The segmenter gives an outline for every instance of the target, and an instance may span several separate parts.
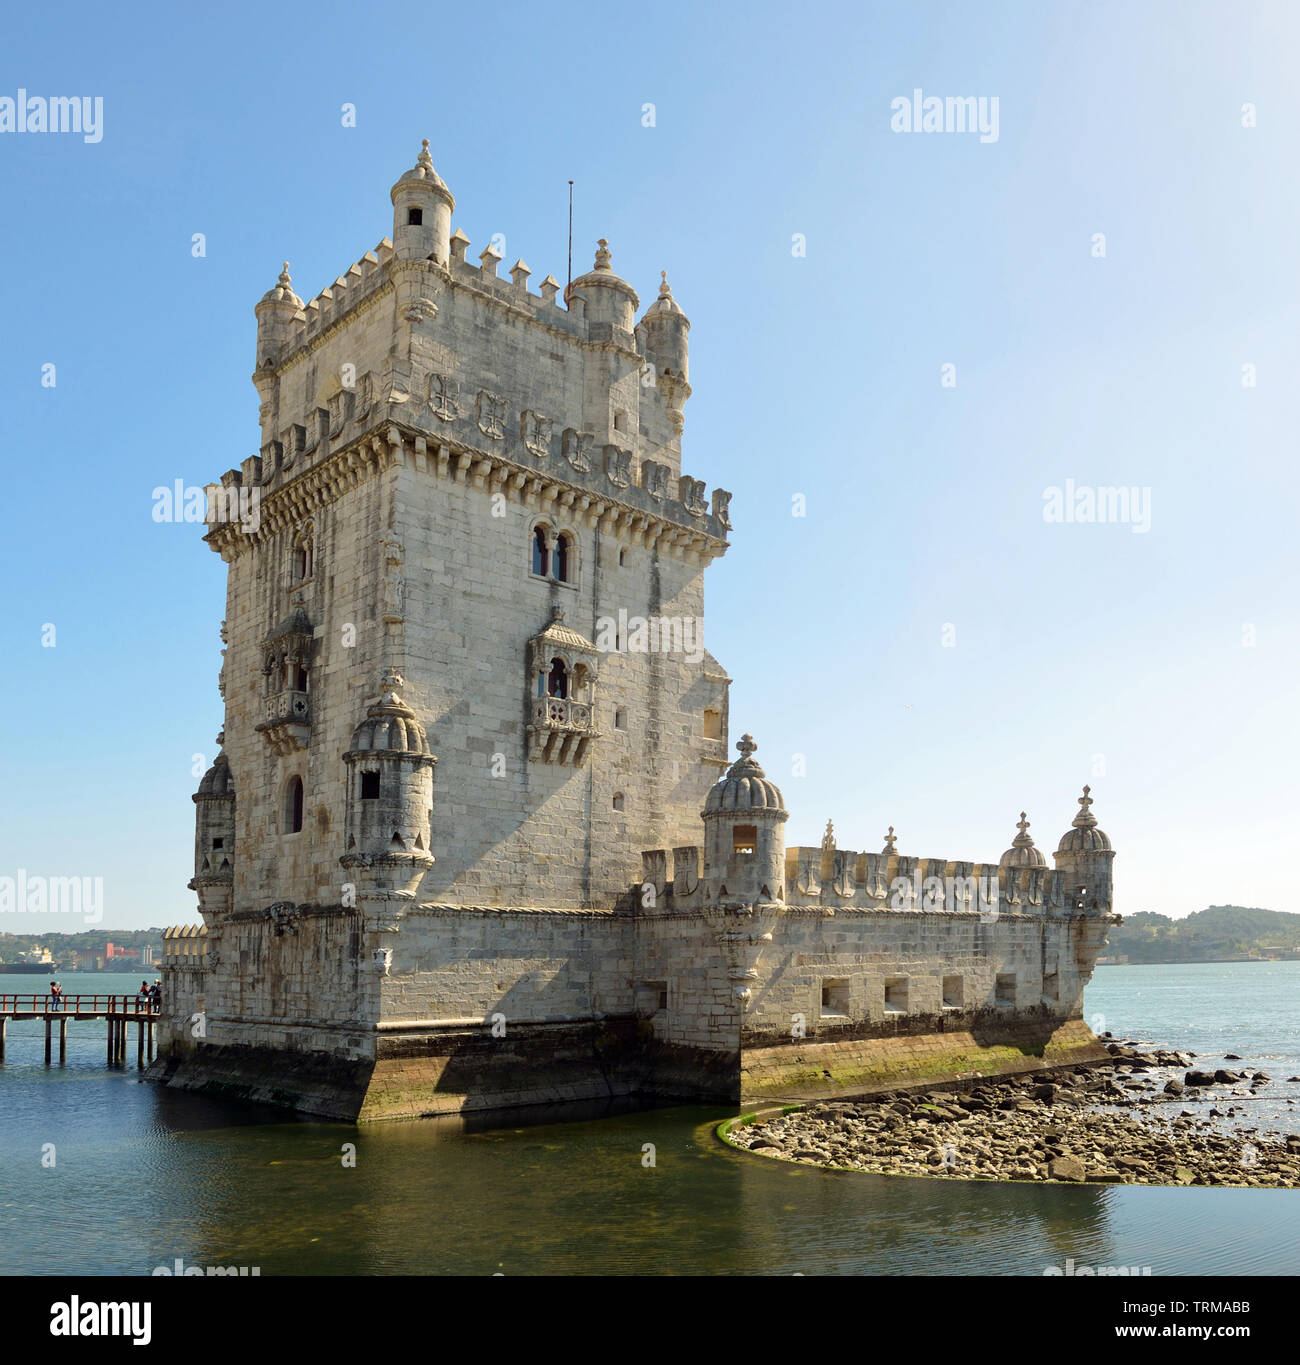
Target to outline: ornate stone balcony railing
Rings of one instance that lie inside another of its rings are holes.
[[[544,697],[534,701],[529,733],[531,740],[531,756],[549,762],[579,766],[584,762],[590,742],[595,736],[591,705],[564,698]]]
[[[291,689],[276,693],[266,699],[266,722],[271,723],[289,720],[301,724],[307,724],[310,720],[310,706],[309,697],[306,692]]]
[[[306,748],[310,737],[310,701],[308,693],[294,689],[285,689],[266,698],[265,707],[266,719],[255,728],[265,735],[275,752],[282,756]]]

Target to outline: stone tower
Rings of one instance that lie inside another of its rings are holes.
[[[565,290],[548,274],[534,292],[522,257],[501,277],[502,252],[489,243],[473,263],[427,143],[390,190],[393,232],[304,304],[286,266],[255,308],[260,448],[210,490],[208,543],[227,566],[222,749],[196,794],[195,879],[203,930],[169,930],[157,1079],[352,1120],[631,1095],[720,1099],[850,1091],[914,1074],[952,1077],[1102,1055],[1082,1016],[1082,993],[1110,922],[1112,848],[1091,814],[1089,791],[1049,870],[1023,815],[1013,847],[993,865],[899,852],[892,827],[879,854],[840,847],[831,821],[820,847],[785,848],[785,799],[757,762],[749,734],[728,767],[728,675],[704,648],[703,570],[728,547],[730,496],[682,472],[690,325],[666,279],[646,311],[601,237],[592,266]]]

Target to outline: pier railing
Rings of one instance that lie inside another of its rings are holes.
[[[19,1015],[69,1014],[86,1017],[129,1016],[157,1016],[158,1010],[147,997],[117,994],[107,995],[66,995],[56,998],[48,994],[0,994],[0,1015],[14,1016]]]

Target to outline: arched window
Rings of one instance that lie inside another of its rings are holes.
[[[562,534],[557,538],[554,560],[554,574],[557,581],[565,583],[570,582],[570,568],[571,538],[566,534]]]
[[[284,829],[287,833],[301,832],[303,825],[304,795],[302,778],[294,775],[287,786],[285,796]]]
[[[307,581],[312,577],[314,568],[313,533],[310,523],[297,533],[294,542],[292,572],[294,585]]]
[[[567,669],[562,659],[557,657],[552,660],[552,667],[549,674],[547,690],[551,697],[561,699],[568,698],[568,674]]]
[[[536,575],[543,577],[547,575],[549,564],[549,553],[547,545],[546,528],[538,525],[533,532],[532,561],[532,572]]]
[[[624,811],[625,807],[625,800],[623,792],[616,792],[613,796],[612,804],[614,811]]]

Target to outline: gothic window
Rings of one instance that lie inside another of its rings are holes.
[[[284,829],[286,833],[297,833],[302,831],[303,824],[304,796],[302,778],[294,775],[289,781],[285,794]]]
[[[422,224],[422,208],[408,208],[408,225],[418,226]]]
[[[380,775],[378,771],[363,771],[361,775],[361,789],[360,796],[362,800],[378,800],[380,795]]]
[[[626,562],[626,550],[620,547],[618,554],[618,563],[620,567],[624,566]]]
[[[616,708],[614,718],[614,728],[620,730],[626,730],[627,726],[626,711],[624,708]]]
[[[301,692],[306,692],[309,690],[308,683],[309,678],[308,669],[303,665],[300,662],[296,670],[295,689]]]
[[[564,699],[568,697],[568,671],[562,659],[557,657],[552,660],[552,666],[548,677],[547,686],[548,695],[555,698]]]
[[[539,525],[533,532],[532,559],[532,571],[536,576],[547,577],[549,565],[549,552],[547,544],[547,527]]]
[[[555,577],[559,582],[566,583],[570,581],[571,539],[567,534],[562,534],[557,538],[554,557],[554,571]]]
[[[751,855],[755,852],[757,827],[750,825],[738,825],[733,828],[733,852],[737,854]]]
[[[617,792],[613,795],[612,806],[615,811],[624,811],[625,807],[625,798],[623,792]]]

